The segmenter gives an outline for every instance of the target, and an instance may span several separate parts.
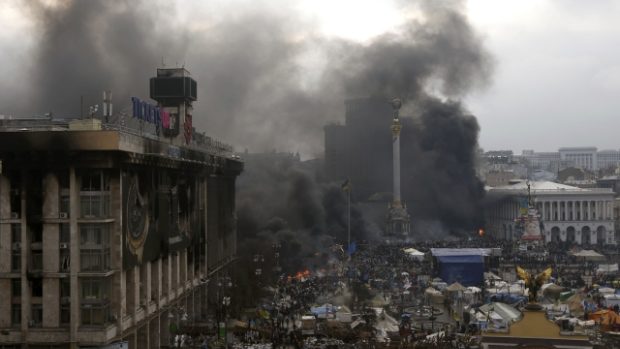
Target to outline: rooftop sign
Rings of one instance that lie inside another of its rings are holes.
[[[170,113],[156,105],[151,104],[136,97],[131,97],[132,104],[133,108],[132,117],[139,119],[152,124],[156,126],[156,131],[158,135],[161,128],[166,129],[171,129],[171,122]]]

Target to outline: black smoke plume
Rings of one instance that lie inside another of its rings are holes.
[[[184,55],[184,46],[187,40],[183,36],[184,31],[161,27],[165,23],[167,28],[175,22],[163,21],[162,12],[174,16],[174,8],[144,1],[76,1],[71,0],[48,3],[36,1],[21,1],[25,14],[32,20],[38,40],[37,45],[30,54],[32,58],[30,74],[22,77],[29,82],[27,105],[17,106],[22,113],[36,113],[51,112],[58,117],[73,118],[86,114],[89,106],[101,103],[103,90],[113,90],[118,107],[128,107],[130,95],[148,96],[148,77],[153,75],[155,69],[165,56],[170,56],[170,52],[179,52]]]
[[[343,255],[340,246],[346,250],[347,234],[347,202],[340,185],[321,181],[317,171],[320,165],[315,161],[302,161],[292,153],[274,153],[245,154],[246,170],[238,181],[238,198],[237,202],[239,230],[244,238],[254,242],[246,245],[254,248],[265,244],[270,246],[278,242],[285,244],[283,251],[283,272],[290,274],[305,268],[319,266],[327,257],[321,253],[330,250],[329,256]],[[351,212],[351,229],[354,234],[353,239],[360,241],[371,237],[366,222],[354,206]],[[259,250],[268,254],[270,250],[265,247]],[[322,251],[318,256],[316,251]]]

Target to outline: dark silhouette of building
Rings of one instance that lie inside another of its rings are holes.
[[[392,199],[390,195],[392,183],[392,146],[391,142],[392,138],[390,127],[393,112],[389,99],[381,97],[369,97],[345,100],[346,112],[344,125],[332,124],[325,126],[325,172],[327,179],[336,181],[349,179],[352,186],[352,199],[356,201],[365,201],[371,199],[375,196],[386,196],[384,201],[388,202]]]

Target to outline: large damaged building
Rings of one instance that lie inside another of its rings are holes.
[[[104,116],[67,120],[41,118],[0,120],[0,295],[0,344],[15,346],[73,348],[126,342],[130,348],[157,348],[170,345],[175,327],[182,321],[191,323],[205,320],[215,284],[207,281],[226,271],[236,254],[235,180],[244,167],[230,147],[196,131],[192,124],[192,102],[196,100],[196,83],[185,69],[158,69],[157,76],[151,79],[151,103],[134,97],[126,103],[132,106],[113,115],[110,104],[104,104]]]

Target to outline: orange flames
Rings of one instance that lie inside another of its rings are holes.
[[[294,276],[288,276],[289,281],[290,280],[295,279],[299,281],[302,281],[308,278],[309,278],[310,274],[311,274],[309,270],[308,269],[301,271],[297,272]]]

